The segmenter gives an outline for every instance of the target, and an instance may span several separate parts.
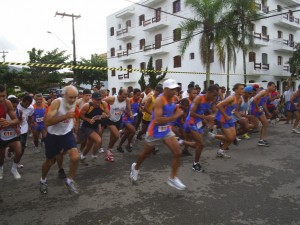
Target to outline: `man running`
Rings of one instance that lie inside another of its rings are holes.
[[[79,159],[79,155],[78,151],[76,147],[76,143],[75,138],[73,132],[74,122],[74,118],[78,119],[77,120],[77,124],[80,125],[78,120],[79,114],[78,110],[76,107],[76,99],[78,94],[78,90],[73,86],[65,86],[62,93],[64,97],[55,99],[52,103],[45,119],[45,124],[48,128],[47,127],[48,132],[45,141],[45,149],[46,159],[42,167],[42,176],[40,182],[40,192],[43,194],[47,194],[48,190],[46,177],[51,167],[56,161],[56,156],[60,154],[62,151],[69,154],[70,160],[70,168],[68,177],[65,179],[65,183],[69,190],[75,193],[78,193],[78,190],[75,185],[74,179],[78,166]],[[77,133],[79,127],[75,126],[75,132]]]
[[[295,123],[294,121],[292,132],[298,134],[300,134],[300,131],[296,129],[299,124],[300,116],[300,107],[299,103],[300,97],[300,86],[299,84],[298,89],[292,96],[290,100],[292,105],[291,104],[291,108],[295,110],[294,113],[295,111]]]
[[[181,156],[179,144],[174,134],[171,130],[170,122],[174,121],[179,117],[183,115],[182,110],[178,107],[174,113],[176,106],[173,98],[176,92],[176,89],[179,87],[176,81],[172,79],[167,79],[163,84],[163,94],[157,98],[154,104],[154,109],[146,136],[145,141],[144,149],[138,158],[137,162],[132,164],[131,169],[130,178],[134,181],[138,180],[138,175],[140,167],[143,162],[151,153],[154,145],[160,144],[162,141],[168,146],[169,150],[173,153],[172,168],[171,176],[168,178],[167,183],[171,186],[179,190],[183,190],[187,187],[177,178],[178,169],[180,165],[180,156]]]

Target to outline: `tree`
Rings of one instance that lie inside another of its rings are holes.
[[[181,42],[179,46],[180,52],[182,56],[183,56],[187,48],[195,36],[200,33],[199,30],[202,29],[201,34],[199,40],[199,51],[202,64],[206,67],[206,86],[209,86],[210,82],[210,71],[211,55],[214,48],[215,38],[215,26],[220,20],[223,7],[223,0],[186,0],[185,5],[192,8],[195,14],[195,19],[182,22],[180,25],[182,31],[185,35],[185,38]],[[207,89],[207,87],[204,88]]]
[[[219,27],[216,33],[216,41],[215,39],[218,58],[218,59],[224,70],[226,66],[227,82],[227,92],[231,91],[230,90],[229,86],[230,74],[230,70],[232,65],[234,70],[235,71],[237,59],[236,52],[237,47],[238,49],[238,40],[239,34],[236,23],[235,25],[234,22],[234,17],[235,17],[234,13],[230,12],[229,13],[225,15],[223,19],[225,24],[226,23],[228,24],[228,26],[223,26]],[[230,26],[229,24],[234,24]]]
[[[149,77],[149,84],[152,89],[154,89],[158,84],[161,81],[165,78],[167,74],[167,69],[169,68],[166,68],[162,75],[158,75],[162,73],[154,72],[153,62],[153,58],[151,56],[150,58],[147,65],[147,70],[146,75],[150,76]]]
[[[298,42],[295,46],[295,51],[294,51],[292,56],[289,60],[288,62],[290,67],[291,76],[296,78],[299,79],[300,73],[300,45]]]
[[[16,86],[19,84],[18,79],[18,72],[15,70],[10,70],[8,66],[6,65],[0,65],[0,83],[4,85],[5,85],[7,93],[14,93],[14,86]]]
[[[96,84],[101,85],[102,85],[102,81],[107,81],[108,77],[107,72],[107,70],[78,70],[76,71],[77,77],[77,83],[78,85],[83,84],[90,84],[92,89],[92,86]],[[92,56],[91,54],[91,59],[83,59],[77,64],[81,66],[101,67],[107,67],[107,62],[106,58],[99,56],[101,55],[94,54]]]
[[[145,90],[146,86],[145,75],[146,74],[142,73],[141,77],[138,81],[139,84],[142,91]]]
[[[23,80],[22,87],[26,90],[31,92],[42,91],[48,88],[52,85],[58,85],[61,81],[62,77],[59,72],[60,69],[56,68],[40,67],[30,67],[24,69],[23,73],[25,77]],[[44,50],[34,48],[30,51],[28,51],[29,59],[29,63],[52,64],[66,64],[70,56],[66,55],[66,51],[61,51],[57,48],[51,51],[44,53]],[[26,72],[30,74],[30,76],[26,76]]]
[[[253,46],[254,39],[253,41],[253,34],[248,32],[249,31],[252,25],[253,27],[252,21],[258,18],[257,8],[256,5],[256,1],[254,0],[223,0],[231,5],[229,6],[231,13],[235,14],[235,18],[234,20],[236,24],[239,24],[238,28],[237,28],[240,34],[238,43],[243,55],[243,65],[244,81],[245,85],[247,83],[246,60],[246,56],[248,52],[249,48]]]

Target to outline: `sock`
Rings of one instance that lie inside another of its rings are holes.
[[[215,138],[216,134],[212,133],[211,132],[211,137],[214,138]]]
[[[69,185],[71,182],[73,182],[73,180],[69,178],[67,178],[66,181]]]
[[[217,151],[217,153],[222,154],[224,153],[224,150],[220,149]]]
[[[13,162],[12,167],[12,169],[17,170],[17,167],[18,163]]]
[[[194,162],[194,165],[199,164],[199,162]]]
[[[87,157],[83,156],[83,155],[82,153],[80,156],[80,159],[85,159]]]
[[[46,178],[44,179],[41,178],[40,181],[42,183],[46,183],[47,182]]]

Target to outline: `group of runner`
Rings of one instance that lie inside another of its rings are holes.
[[[191,167],[194,171],[201,172],[205,170],[200,163],[201,154],[203,150],[205,138],[220,140],[220,146],[216,151],[216,158],[231,158],[226,152],[231,144],[237,144],[240,138],[248,139],[251,132],[260,131],[259,146],[267,146],[271,144],[266,140],[268,124],[280,121],[283,114],[287,114],[286,123],[294,120],[292,132],[299,134],[298,128],[300,115],[299,116],[300,85],[297,91],[293,92],[290,78],[283,96],[277,93],[275,83],[269,82],[266,89],[253,85],[235,84],[230,95],[226,95],[224,88],[214,85],[209,86],[205,92],[200,93],[201,88],[190,84],[186,92],[180,95],[178,83],[172,79],[168,79],[153,90],[148,85],[143,92],[137,88],[130,92],[123,87],[114,96],[109,96],[105,89],[84,90],[80,94],[75,86],[67,86],[63,88],[62,97],[58,98],[54,94],[46,101],[41,94],[27,94],[19,101],[16,97],[11,95],[7,97],[5,87],[0,85],[0,179],[3,179],[3,168],[4,160],[7,154],[13,154],[11,172],[16,180],[22,178],[17,169],[24,167],[21,162],[27,143],[27,137],[30,129],[33,135],[34,151],[39,152],[42,146],[45,150],[46,159],[43,164],[40,182],[40,193],[48,194],[47,175],[52,165],[57,161],[58,169],[58,176],[64,179],[66,185],[71,192],[78,193],[78,189],[74,180],[79,163],[86,164],[87,155],[91,149],[91,160],[97,160],[99,153],[104,153],[106,162],[114,162],[113,150],[117,142],[116,150],[124,154],[123,144],[126,143],[125,150],[132,153],[134,136],[139,141],[144,140],[144,148],[137,159],[131,166],[130,177],[133,181],[137,181],[140,168],[145,159],[158,151],[158,146],[162,143],[166,144],[173,155],[171,174],[167,181],[169,185],[179,190],[183,190],[187,187],[176,177],[182,156],[191,156],[190,148],[194,149],[194,159]],[[63,166],[63,158],[66,153],[70,158],[70,166],[68,175],[66,175]],[[107,146],[102,147],[102,136],[106,128],[110,131],[110,137]],[[280,107],[285,100],[284,107]]]

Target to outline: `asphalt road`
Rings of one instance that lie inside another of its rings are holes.
[[[68,225],[95,224],[161,224],[165,225],[206,224],[258,224],[265,225],[284,224],[300,224],[300,135],[290,133],[291,125],[280,124],[270,127],[268,140],[272,147],[257,147],[258,134],[253,134],[249,140],[244,140],[237,146],[231,146],[229,153],[232,158],[227,160],[214,158],[217,147],[217,141],[206,146],[202,156],[201,162],[207,170],[203,173],[197,173],[191,169],[193,157],[183,157],[179,175],[180,179],[187,185],[187,191],[179,191],[167,185],[166,180],[170,172],[171,154],[165,147],[161,147],[158,154],[147,159],[141,169],[138,183],[132,183],[129,178],[130,164],[136,160],[138,152],[142,150],[143,142],[135,142],[133,153],[115,153],[115,163],[105,162],[102,154],[95,163],[89,158],[89,166],[80,165],[76,179],[80,189],[80,195],[70,194],[61,180],[57,176],[57,165],[52,166],[48,178],[49,193],[45,196],[39,193],[39,182],[44,153],[34,153],[32,147],[32,139],[28,140],[28,147],[22,161],[25,167],[19,171],[23,179],[15,181],[10,173],[11,162],[6,159],[4,167],[4,179],[0,181],[0,195],[3,201],[0,205],[0,225],[26,225],[43,224],[51,225],[64,224]],[[67,172],[68,162],[67,157],[63,165]],[[104,133],[104,144],[108,139],[108,134]]]

